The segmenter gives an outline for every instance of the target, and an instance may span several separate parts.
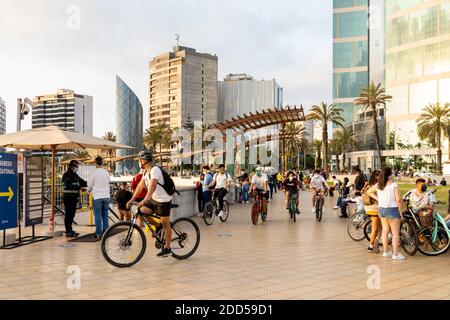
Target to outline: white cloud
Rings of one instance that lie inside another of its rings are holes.
[[[330,0],[310,1],[266,1],[170,0],[166,1],[58,0],[29,1],[25,0],[2,0],[0,7],[2,18],[0,24],[0,94],[7,103],[8,132],[15,131],[15,102],[16,98],[54,92],[59,88],[70,88],[77,92],[94,95],[94,134],[101,135],[106,131],[115,129],[115,74],[119,74],[136,93],[144,107],[148,105],[147,84],[147,62],[155,55],[170,50],[174,42],[174,34],[180,32],[182,44],[196,48],[200,52],[216,53],[219,58],[219,78],[234,72],[246,72],[259,79],[276,79],[284,88],[285,104],[302,104],[306,107],[324,100],[331,103],[331,91],[332,5]],[[71,30],[67,28],[67,8],[71,5],[79,5],[81,16],[81,30]],[[29,119],[23,126],[29,126]]]

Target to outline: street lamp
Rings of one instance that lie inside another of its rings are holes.
[[[21,120],[23,120],[25,116],[29,113],[34,106],[33,102],[28,98],[24,98],[22,102],[22,98],[18,98],[17,101],[17,125],[16,130],[17,132],[21,131]]]

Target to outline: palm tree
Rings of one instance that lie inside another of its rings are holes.
[[[325,170],[329,172],[328,155],[328,126],[330,123],[336,126],[343,126],[344,120],[341,115],[341,113],[343,110],[331,104],[329,106],[326,102],[322,102],[319,106],[316,105],[312,106],[311,110],[307,117],[307,120],[311,120],[318,121],[322,127],[322,134],[324,161],[323,165],[325,166]]]
[[[378,108],[386,108],[386,103],[392,99],[392,96],[386,94],[386,89],[382,87],[380,82],[376,87],[373,81],[372,81],[367,88],[362,88],[359,97],[354,100],[355,105],[360,105],[364,106],[362,111],[371,110],[372,114],[374,133],[376,142],[376,146],[379,160],[381,165],[382,163],[381,149],[379,133],[377,115],[378,117]]]
[[[420,139],[424,140],[428,140],[436,143],[437,153],[437,166],[438,174],[442,174],[442,147],[441,142],[443,137],[449,137],[450,115],[450,102],[443,105],[438,102],[435,104],[430,104],[424,108],[418,119],[416,120],[417,126],[417,132]]]
[[[102,138],[105,140],[113,142],[116,142],[117,139],[113,132],[109,131],[105,133],[105,134]],[[110,159],[113,155],[115,155],[115,150],[113,149],[108,149],[107,152]],[[111,172],[113,169],[113,163],[114,162],[110,161],[110,166]]]
[[[303,150],[304,151],[309,148],[309,143],[306,138],[307,134],[306,129],[302,126],[293,122],[289,122],[291,123],[286,124],[284,130],[285,147],[287,150],[286,154],[284,155],[286,164],[288,156],[293,160],[294,156],[298,157],[299,152]],[[297,157],[297,162],[299,160]]]
[[[341,155],[343,151],[342,141],[334,137],[335,138],[331,139],[329,144],[330,152],[331,155],[336,155],[336,166],[337,172],[340,172],[340,168],[339,159],[340,153]]]
[[[323,145],[321,140],[317,140],[317,139],[313,141],[311,145],[311,150],[316,153],[315,162],[315,169],[318,169],[321,163],[321,157],[322,145]]]
[[[155,125],[151,127],[144,132],[144,146],[148,149],[152,150],[152,152],[156,153],[158,145],[160,156],[160,164],[163,165],[163,159],[162,152],[163,148],[167,148],[171,146],[171,142],[172,130],[167,123],[162,121],[158,121]]]
[[[343,127],[343,128],[336,129],[334,132],[334,136],[340,143],[342,147],[343,161],[343,168],[345,171],[346,167],[346,152],[349,152],[352,148],[356,146],[355,136],[353,131],[347,129],[347,128]]]

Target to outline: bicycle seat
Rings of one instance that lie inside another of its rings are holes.
[[[178,208],[179,206],[179,204],[171,204],[171,208]]]

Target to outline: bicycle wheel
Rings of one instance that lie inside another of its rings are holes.
[[[418,234],[418,250],[423,254],[429,256],[436,256],[446,252],[448,250],[450,243],[448,235],[446,231],[443,227],[439,226],[437,227],[438,229],[436,232],[436,239],[433,240],[433,233],[435,226],[429,226],[421,229]]]
[[[215,209],[211,202],[207,202],[205,205],[203,218],[206,225],[210,225],[214,222],[215,216]]]
[[[349,219],[347,225],[347,231],[351,239],[355,241],[361,241],[365,238],[364,231],[364,221],[365,223],[364,214],[362,213],[354,213]]]
[[[255,201],[252,207],[251,215],[252,223],[255,225],[257,225],[259,217],[259,208],[260,206],[259,201]]]
[[[369,220],[365,221],[363,225],[364,235],[368,242],[369,241],[370,241],[371,234],[372,230],[372,222],[370,218]]]
[[[171,244],[172,254],[174,258],[179,259],[186,259],[193,255],[197,249],[199,245],[200,241],[200,231],[197,224],[193,220],[186,218],[181,218],[170,224],[173,231],[172,235]]]
[[[318,201],[318,208],[319,210],[315,213],[319,216],[317,216],[317,221],[321,222],[320,221],[322,220],[323,210],[324,199],[320,199],[320,201]]]
[[[143,231],[139,226],[135,225],[128,221],[124,221],[115,224],[108,228],[101,241],[102,253],[107,262],[116,267],[122,268],[129,267],[137,263],[141,259],[145,252],[147,243],[145,235]]]
[[[418,249],[418,242],[417,231],[415,227],[411,221],[403,221],[400,228],[400,241],[401,247],[406,254],[411,256],[415,255]]]
[[[224,222],[228,219],[229,213],[229,205],[227,201],[225,200],[224,199],[223,212],[224,212],[222,217],[220,217],[220,219],[223,223]]]
[[[291,204],[291,219],[293,216],[294,224],[296,221],[296,214],[297,216],[296,207],[296,203],[293,201]]]

